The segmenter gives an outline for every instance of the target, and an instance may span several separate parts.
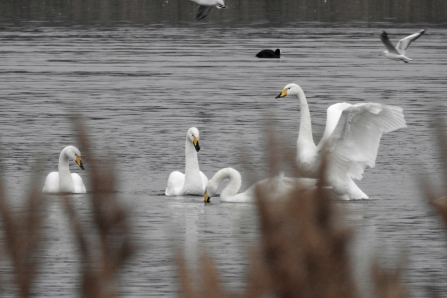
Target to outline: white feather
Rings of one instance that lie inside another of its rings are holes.
[[[367,166],[374,167],[382,134],[406,127],[403,110],[399,107],[374,103],[362,103],[358,104],[338,103],[329,107],[327,113],[327,121],[325,131],[318,147],[313,143],[309,111],[304,93],[298,85],[289,83],[278,97],[283,97],[287,95],[297,95],[301,108],[301,119],[300,130],[297,143],[297,161],[300,172],[304,177],[317,178],[322,156],[326,153],[329,158],[329,163],[326,174],[326,179],[340,199],[365,199],[369,197],[361,191],[352,179],[362,179],[362,174]]]

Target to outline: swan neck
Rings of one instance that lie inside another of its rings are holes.
[[[200,171],[198,162],[197,153],[195,148],[191,141],[190,142],[188,138],[186,138],[185,151],[185,180],[189,177],[193,178],[194,175],[200,175],[199,173]]]
[[[308,144],[310,143],[314,145],[313,137],[312,135],[311,120],[309,108],[305,95],[302,89],[301,88],[299,92],[297,95],[299,101],[301,118],[300,119],[300,124],[298,140],[298,144]]]
[[[59,177],[61,178],[61,176],[66,175],[70,175],[69,164],[69,158],[65,151],[64,149],[60,154],[58,166]]]
[[[59,175],[59,191],[62,192],[67,192],[71,193],[74,192],[74,186],[73,181],[69,168],[69,158],[67,154],[65,148],[61,153],[59,159],[58,169]]]
[[[241,178],[240,173],[233,169],[223,169],[217,173],[213,179],[215,179],[218,185],[220,185],[220,183],[226,179],[230,179],[228,184],[221,192],[220,197],[224,199],[232,196],[236,195],[239,190],[241,186]]]

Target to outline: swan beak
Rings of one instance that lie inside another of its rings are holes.
[[[283,89],[279,95],[275,97],[275,99],[280,98],[287,96],[287,93],[288,89]]]
[[[75,160],[78,165],[79,165],[82,170],[84,170],[84,165],[83,167],[82,161],[80,156],[76,156],[76,160]]]
[[[224,5],[218,4],[216,7],[216,8],[221,9],[222,8],[226,8],[226,6]]]
[[[206,192],[205,191],[204,197],[204,201],[205,203],[209,203],[211,198],[211,196],[210,198]]]
[[[193,144],[197,152],[201,151],[200,150],[199,142],[199,138],[195,137],[194,136],[193,143]]]

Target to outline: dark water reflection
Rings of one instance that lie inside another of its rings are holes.
[[[141,249],[124,271],[124,293],[126,297],[176,296],[176,274],[172,253],[176,245],[183,247],[191,264],[196,264],[200,249],[207,249],[215,259],[222,277],[228,287],[239,289],[244,284],[247,250],[257,239],[256,209],[250,204],[221,204],[218,199],[204,208],[201,197],[167,198],[162,195],[169,172],[184,168],[184,139],[188,127],[197,126],[201,132],[200,166],[209,178],[220,168],[231,166],[241,171],[244,180],[243,189],[249,186],[249,175],[241,164],[241,148],[248,151],[261,177],[265,170],[263,123],[267,114],[273,117],[283,136],[293,145],[296,139],[299,116],[298,104],[293,98],[273,99],[288,82],[300,83],[308,97],[316,140],[323,133],[327,105],[340,101],[353,102],[372,101],[402,106],[409,128],[384,135],[375,168],[367,170],[359,185],[373,200],[341,203],[348,211],[347,221],[357,229],[352,253],[356,256],[353,264],[364,287],[369,286],[367,265],[372,255],[379,253],[385,263],[394,264],[402,250],[407,253],[405,281],[413,297],[426,297],[426,286],[435,286],[445,297],[446,291],[447,248],[444,231],[421,197],[415,178],[423,164],[435,182],[443,170],[433,143],[432,111],[434,107],[445,117],[447,31],[433,28],[411,46],[408,55],[415,60],[408,64],[393,62],[377,55],[384,49],[379,39],[379,25],[368,28],[310,26],[254,27],[157,26],[73,27],[4,27],[0,34],[0,125],[3,161],[2,170],[10,196],[15,201],[20,200],[37,159],[42,157],[47,163],[46,173],[56,169],[59,152],[66,144],[76,144],[76,138],[67,115],[80,113],[89,129],[94,150],[107,160],[116,160],[119,179],[119,195],[130,210],[136,239]],[[39,297],[73,297],[77,288],[78,256],[58,199],[51,197],[49,203],[46,231],[48,244],[42,254],[42,268],[34,293]],[[284,57],[273,61],[258,60],[254,55],[261,48],[277,48],[283,49]],[[79,209],[87,213],[86,196],[78,195],[72,198]],[[393,29],[394,40],[413,32],[414,28]],[[79,174],[88,175],[89,156],[84,156],[86,171]],[[14,291],[6,285],[3,292],[10,295]],[[73,166],[72,171],[81,172]]]
[[[349,22],[353,21],[376,22],[390,21],[400,23],[431,23],[442,24],[447,22],[447,2],[443,0],[384,0],[378,1],[368,0],[364,1],[352,0],[316,0],[312,1],[300,0],[226,0],[228,9],[215,10],[203,21],[208,22],[228,23],[233,22],[266,22],[281,23],[309,21],[328,22]],[[16,0],[14,1],[0,1],[0,22],[42,21],[51,22],[68,22],[83,23],[102,22],[165,23],[194,22],[195,4],[187,0],[125,0],[121,1],[109,0],[48,0],[44,1],[30,0]]]

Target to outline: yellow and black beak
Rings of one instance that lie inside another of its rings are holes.
[[[211,197],[208,196],[207,192],[205,192],[204,197],[204,201],[205,203],[209,203],[211,198]]]
[[[84,170],[84,165],[83,167],[82,161],[80,156],[76,156],[76,158],[75,162],[79,165],[82,170]]]
[[[287,93],[288,89],[284,88],[286,89],[283,89],[279,95],[275,97],[275,99],[277,98],[281,98],[287,96]]]
[[[198,137],[194,137],[193,140],[193,144],[196,150],[196,152],[199,152],[200,150],[199,142],[199,138]]]

